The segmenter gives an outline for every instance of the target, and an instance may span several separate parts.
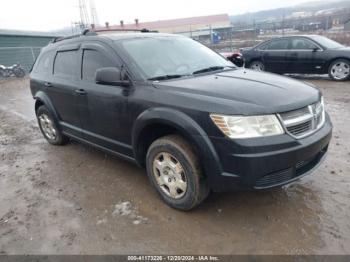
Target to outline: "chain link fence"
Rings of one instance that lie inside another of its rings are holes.
[[[305,17],[287,18],[273,19],[273,21],[263,21],[257,22],[253,19],[247,19],[242,22],[233,22],[233,26],[222,28],[213,28],[209,25],[205,28],[188,32],[178,32],[187,36],[199,41],[217,51],[233,51],[243,47],[251,47],[263,41],[282,36],[293,35],[308,35],[313,34],[322,35],[327,37],[347,46],[350,46],[350,9],[346,9],[330,15],[321,15]]]
[[[0,65],[8,66],[12,66],[14,64],[20,64],[26,73],[28,73],[32,67],[41,50],[41,47],[0,47]]]

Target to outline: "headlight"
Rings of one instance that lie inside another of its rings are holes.
[[[223,133],[229,137],[234,139],[241,138],[248,138],[268,136],[278,135],[285,133],[279,121],[275,115],[249,116],[230,116],[224,115],[210,114],[211,118],[216,125]]]

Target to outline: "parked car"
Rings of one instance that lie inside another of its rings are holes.
[[[120,156],[146,168],[149,180],[164,201],[172,207],[183,210],[192,209],[204,200],[211,190],[215,192],[239,189],[261,189],[284,185],[298,179],[314,170],[324,158],[331,138],[332,124],[325,110],[321,92],[311,85],[281,76],[238,68],[218,54],[203,45],[184,36],[152,33],[109,34],[91,33],[70,39],[62,39],[43,48],[30,75],[30,88],[35,101],[35,110],[41,132],[48,142],[54,145],[62,145],[73,139],[98,148],[106,152]]]
[[[220,54],[228,60],[235,64],[238,67],[242,67],[244,66],[244,62],[243,55],[238,51],[234,51],[236,52],[221,52]]]
[[[313,35],[307,36],[292,36],[277,38],[261,43],[254,47],[242,49],[241,51],[245,59],[247,66],[254,70],[263,71],[267,71],[282,74],[286,73],[309,74],[329,74],[330,78],[337,81],[343,81],[349,79],[350,75],[350,48],[340,44],[323,36]]]

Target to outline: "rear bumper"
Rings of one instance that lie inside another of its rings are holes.
[[[243,139],[234,141],[227,138],[210,138],[218,154],[223,172],[216,176],[209,176],[209,182],[213,191],[224,191],[242,189],[262,189],[269,188],[286,184],[296,180],[312,172],[325,158],[332,133],[332,125],[327,115],[325,125],[315,133],[302,139],[295,139],[286,134],[279,136],[254,139]]]

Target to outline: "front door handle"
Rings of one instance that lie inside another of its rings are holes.
[[[75,92],[80,95],[85,95],[88,93],[83,89],[76,89]]]
[[[50,82],[46,82],[43,84],[47,87],[52,87],[52,84]]]

